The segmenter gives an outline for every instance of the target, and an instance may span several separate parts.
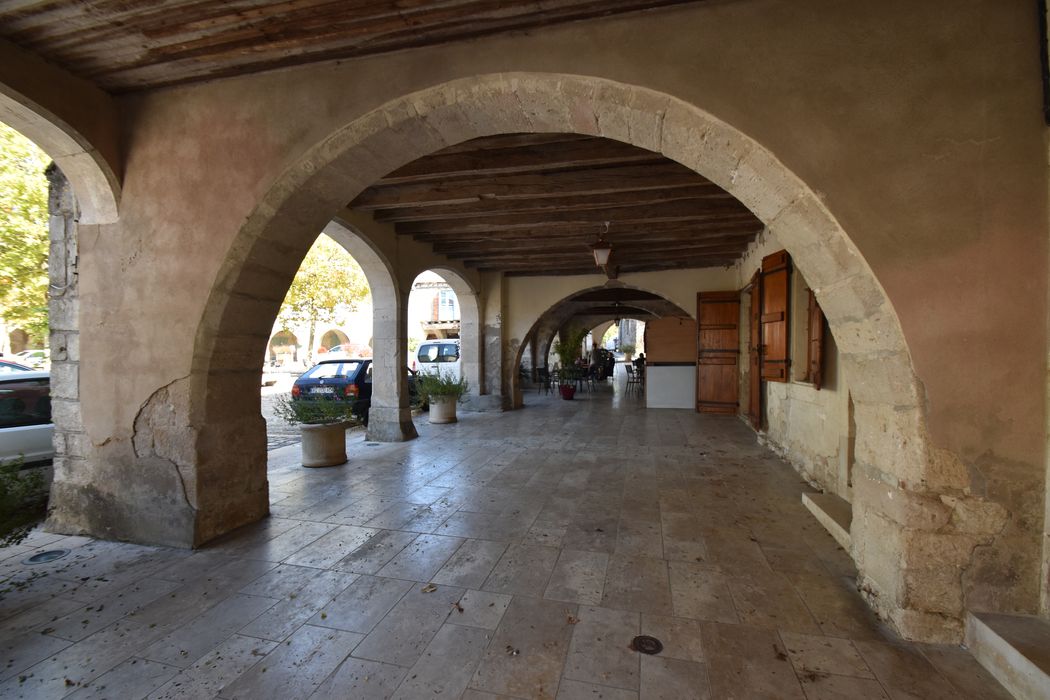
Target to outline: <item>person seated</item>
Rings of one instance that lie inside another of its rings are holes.
[[[646,360],[644,353],[640,353],[633,361],[635,368],[640,371],[644,371],[645,364]]]

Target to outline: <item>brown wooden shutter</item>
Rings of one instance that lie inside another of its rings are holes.
[[[808,331],[806,380],[812,382],[818,391],[822,387],[824,335],[824,315],[811,288],[808,292]]]
[[[750,422],[755,430],[760,430],[762,425],[762,403],[763,393],[761,389],[761,358],[760,354],[761,338],[761,320],[762,278],[761,271],[757,270],[752,278],[750,288],[749,368],[749,397],[748,414]]]
[[[761,345],[760,349],[761,369],[761,378],[767,381],[788,382],[789,356],[789,320],[788,315],[789,305],[790,259],[786,251],[779,251],[764,258],[762,263],[761,318]]]
[[[735,414],[739,406],[739,324],[740,302],[739,291],[726,292],[702,292],[698,294],[698,311],[697,412]]]

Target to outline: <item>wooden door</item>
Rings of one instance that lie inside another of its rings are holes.
[[[789,280],[790,259],[785,250],[764,257],[762,264],[761,305],[761,341],[760,348],[761,378],[766,381],[788,382],[789,356],[788,320],[789,298]]]
[[[761,338],[761,318],[762,278],[761,271],[756,271],[751,281],[749,294],[750,298],[749,339],[749,394],[748,415],[750,423],[755,430],[761,430],[763,413],[762,409],[761,358],[760,354]]]
[[[697,412],[736,414],[739,404],[739,325],[740,301],[738,291],[726,292],[702,292],[698,294],[697,391]]]

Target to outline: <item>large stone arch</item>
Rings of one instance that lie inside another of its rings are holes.
[[[867,262],[820,198],[761,144],[697,106],[652,90],[592,77],[558,74],[501,73],[455,80],[398,98],[352,121],[300,156],[273,185],[241,229],[219,274],[197,334],[192,378],[191,423],[199,429],[195,480],[215,484],[206,455],[220,437],[224,443],[247,426],[239,412],[218,416],[206,397],[230,394],[241,367],[256,367],[267,330],[255,319],[271,317],[268,304],[254,293],[261,286],[284,291],[305,251],[302,232],[319,230],[354,196],[381,176],[421,156],[476,137],[513,132],[562,132],[607,137],[660,153],[700,173],[735,196],[774,231],[818,296],[851,376],[857,423],[857,473],[865,484],[856,490],[853,550],[871,601],[907,634],[930,638],[958,635],[958,621],[924,596],[922,576],[907,577],[908,568],[919,563],[928,524],[921,523],[923,507],[937,505],[940,491],[962,492],[967,480],[958,467],[931,458],[920,384],[895,310]],[[225,502],[220,513],[198,510],[197,542],[261,515],[265,509],[232,508]],[[262,465],[263,440],[252,436],[250,462]],[[521,346],[521,336],[504,341],[515,354]]]
[[[450,286],[455,294],[461,313],[460,339],[462,376],[469,383],[468,406],[475,408],[480,407],[479,397],[488,393],[483,370],[486,359],[481,330],[481,304],[479,291],[473,283],[459,271],[449,266],[435,266],[427,269],[437,274]]]

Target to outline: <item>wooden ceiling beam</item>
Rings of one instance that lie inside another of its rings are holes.
[[[595,195],[559,196],[530,199],[507,199],[499,197],[460,204],[383,209],[374,211],[373,216],[378,221],[394,223],[420,221],[483,217],[498,214],[604,209],[608,210],[640,205],[653,205],[662,203],[682,201],[726,202],[734,201],[733,196],[712,184],[699,184],[661,189]]]
[[[432,245],[434,252],[453,258],[460,256],[492,252],[504,252],[542,250],[556,248],[573,247],[584,250],[589,250],[594,237],[581,237],[567,240],[533,239],[445,243]],[[718,244],[741,244],[745,246],[751,241],[751,235],[722,235],[718,236],[678,236],[642,237],[628,241],[613,242],[613,252],[628,250],[660,248],[671,246],[685,247]]]
[[[562,141],[532,146],[514,146],[453,153],[442,152],[414,161],[379,180],[375,185],[381,187],[412,182],[539,172],[549,172],[575,168],[642,163],[658,163],[665,160],[661,155],[624,143],[598,138],[591,138],[586,140]]]
[[[762,224],[750,221],[722,222],[687,221],[683,222],[649,223],[626,226],[614,227],[605,238],[614,245],[618,242],[639,239],[659,240],[664,237],[726,235],[752,236],[762,230]],[[590,224],[583,227],[575,226],[464,232],[440,232],[413,234],[415,240],[434,244],[483,242],[503,240],[542,240],[555,242],[577,240],[593,243],[597,238],[598,229]]]
[[[702,181],[696,173],[681,165],[667,161],[661,164],[647,165],[628,165],[547,173],[532,173],[497,175],[480,178],[466,178],[443,182],[410,183],[385,186],[373,186],[366,189],[351,202],[351,208],[361,210],[414,207],[477,202],[487,198],[526,199],[575,195],[599,195],[620,192],[659,190],[670,187],[695,186]]]
[[[518,253],[487,254],[479,256],[460,258],[464,265],[473,266],[506,263],[515,265],[536,266],[551,264],[593,261],[589,251],[553,251],[551,252],[536,252],[525,255]],[[673,262],[680,259],[715,256],[723,257],[728,254],[739,255],[745,247],[730,245],[673,250],[629,251],[613,257],[612,265],[638,264],[644,262]]]

